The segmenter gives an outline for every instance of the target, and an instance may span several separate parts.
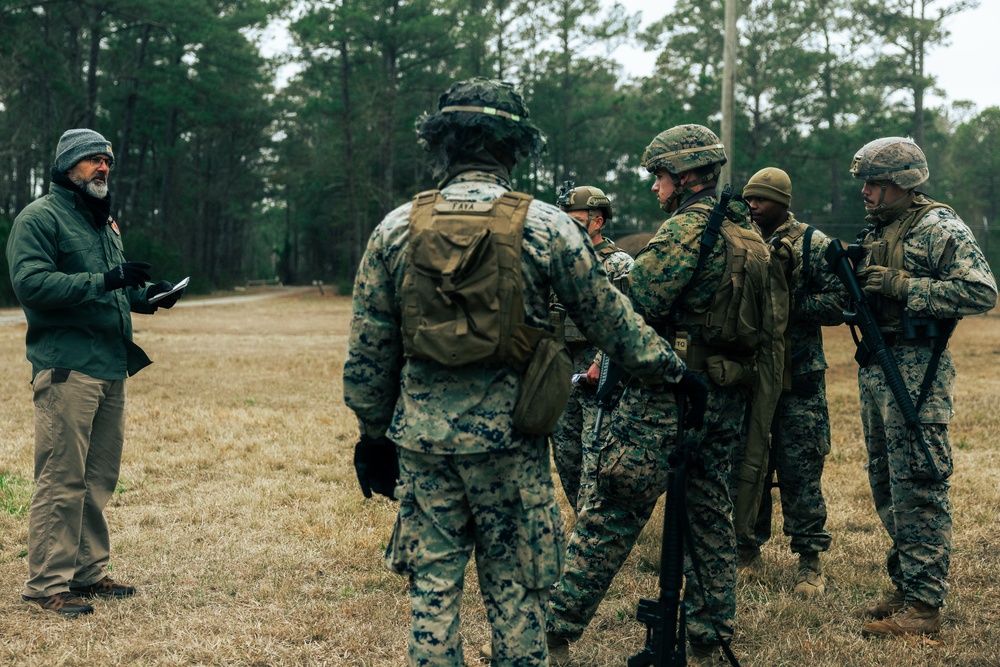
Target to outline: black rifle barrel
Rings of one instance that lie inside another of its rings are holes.
[[[827,256],[828,265],[844,286],[854,305],[854,311],[844,313],[845,320],[848,324],[859,327],[862,335],[858,359],[859,363],[863,363],[862,358],[865,351],[872,352],[882,370],[886,381],[906,424],[919,445],[937,482],[943,478],[935,463],[929,447],[923,438],[919,415],[897,365],[895,359],[884,338],[864,292],[857,281],[852,260],[852,250],[845,249],[839,239],[834,239],[831,243]]]

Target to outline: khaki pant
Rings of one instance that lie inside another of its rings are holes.
[[[64,369],[46,369],[38,373],[33,382],[35,414],[35,488],[29,516],[28,555],[29,576],[22,594],[31,597],[45,597],[68,590],[70,585],[85,586],[102,579],[110,554],[110,538],[103,510],[116,488],[123,446],[126,396],[125,380],[102,380]]]

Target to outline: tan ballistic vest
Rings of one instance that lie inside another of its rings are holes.
[[[937,202],[920,193],[914,200],[907,211],[898,219],[892,223],[883,227],[881,239],[874,240],[871,232],[863,244],[869,250],[868,265],[875,266],[884,266],[896,269],[905,269],[904,250],[904,241],[914,225],[933,209],[942,208],[954,212],[952,208],[942,203]],[[869,298],[876,318],[881,326],[894,328],[900,326],[904,305],[894,300],[878,294]]]

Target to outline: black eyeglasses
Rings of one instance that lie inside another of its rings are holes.
[[[98,167],[102,165],[107,165],[109,171],[114,170],[114,161],[110,158],[99,155],[95,155],[88,158],[87,159],[90,164],[95,167]]]

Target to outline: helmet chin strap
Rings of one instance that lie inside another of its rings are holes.
[[[602,234],[602,229],[603,225],[599,227],[593,231],[590,231],[590,227],[594,220],[598,215],[593,209],[587,211],[588,217],[587,222],[588,236],[592,239]]]
[[[660,206],[663,211],[671,214],[678,208],[679,204],[687,199],[696,192],[694,188],[699,185],[712,182],[716,179],[721,171],[721,165],[715,163],[715,167],[711,173],[696,178],[692,178],[682,185],[680,176],[668,172],[675,189]]]
[[[911,196],[912,192],[908,190],[904,192],[901,196],[890,202],[885,202],[886,191],[890,181],[882,181],[878,201],[874,207],[870,210],[868,215],[878,218],[884,222],[888,221],[900,206],[906,200]]]

